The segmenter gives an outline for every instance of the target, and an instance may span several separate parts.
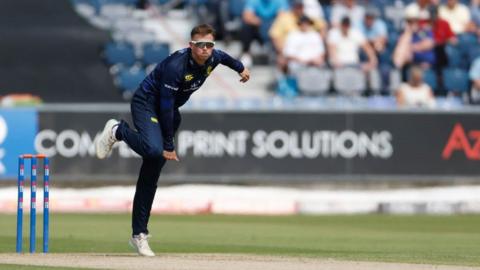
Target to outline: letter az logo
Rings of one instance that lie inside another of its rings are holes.
[[[448,141],[443,150],[442,154],[442,158],[446,160],[450,159],[453,152],[456,151],[462,151],[469,160],[480,160],[480,130],[472,130],[468,132],[468,137],[462,125],[457,123],[454,127],[451,133]],[[471,138],[472,144],[470,143],[469,138]]]

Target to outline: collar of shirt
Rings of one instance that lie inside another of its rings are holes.
[[[214,59],[214,51],[212,51],[212,55],[207,59],[204,65],[199,65],[201,64],[196,63],[192,56],[192,53],[190,48],[188,48],[188,67],[192,69],[205,69],[209,64],[213,63]]]

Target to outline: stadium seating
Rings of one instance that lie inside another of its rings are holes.
[[[136,58],[133,46],[127,43],[111,42],[105,46],[104,54],[106,62],[110,65],[115,65],[119,64],[127,66],[131,66],[136,62]]]
[[[434,91],[438,89],[437,81],[437,77],[435,71],[431,69],[426,69],[428,70],[424,70],[424,79],[425,83],[429,85]]]
[[[308,95],[321,95],[325,94],[330,90],[332,74],[330,70],[326,68],[306,68],[306,69],[299,71],[297,75],[297,82],[300,93]]]
[[[346,67],[342,68],[338,68],[333,71],[333,84],[338,93],[348,96],[355,96],[360,95],[362,91],[366,90],[366,79],[365,75],[359,68],[353,67]]]
[[[456,68],[448,68],[443,70],[443,75],[444,85],[447,91],[454,93],[458,93],[467,92],[469,89],[469,82],[468,73],[464,69]]]
[[[405,7],[414,0],[370,0],[357,2],[362,5],[371,5],[379,9],[381,18],[386,22],[388,31],[388,41],[385,53],[378,55],[379,65],[379,70],[386,74],[390,71],[390,76],[382,75],[377,71],[366,75],[358,69],[352,68],[334,70],[326,68],[319,70],[302,72],[295,78],[285,78],[278,81],[277,94],[281,96],[310,95],[322,95],[332,90],[340,95],[358,96],[368,89],[373,90],[373,93],[392,93],[401,84],[401,77],[399,71],[393,69],[392,56],[395,46],[402,31]],[[100,10],[95,16],[106,21],[105,25],[109,26],[108,30],[112,31],[112,41],[105,46],[104,55],[107,64],[111,66],[119,65],[123,66],[120,72],[112,74],[117,78],[122,77],[122,88],[131,90],[131,85],[123,82],[131,82],[136,75],[147,72],[143,69],[151,70],[155,65],[170,54],[170,45],[159,40],[162,35],[155,35],[146,28],[143,20],[133,16],[136,0],[71,0],[75,5],[80,3],[90,5]],[[468,69],[473,60],[480,56],[480,45],[476,36],[469,34],[458,35],[458,44],[445,46],[448,60],[448,67],[442,73],[445,90],[455,93],[462,93],[467,91],[469,87]],[[241,26],[241,17],[246,0],[228,0],[225,28],[227,32],[234,32],[239,30]],[[432,70],[425,70],[424,81],[434,89],[439,88],[437,74]],[[185,0],[176,2],[181,4],[182,8],[188,10],[189,5],[205,4],[208,0]],[[329,21],[332,9],[332,5],[322,5],[325,18]],[[172,0],[149,0],[150,5],[164,5]],[[261,34],[265,39],[269,29],[261,29]],[[273,61],[264,61],[274,70]],[[137,65],[142,67],[142,70],[135,70]],[[361,55],[361,59],[365,61],[365,55]],[[469,0],[460,1],[469,4]]]
[[[135,66],[128,68],[121,68],[116,76],[115,81],[116,85],[121,89],[124,98],[129,99],[134,91],[137,89],[140,83],[147,75],[144,69],[140,67]]]
[[[245,5],[246,0],[229,0],[229,15],[233,18],[241,17],[242,15],[243,9]]]
[[[480,57],[480,43],[479,45],[471,47],[468,51],[468,62],[469,64],[473,63],[473,62],[476,58]]]
[[[144,44],[142,52],[142,64],[146,66],[158,63],[160,62],[167,57],[170,53],[170,48],[169,44],[165,43],[146,43],[148,44]]]
[[[463,66],[464,66],[465,61],[464,60],[462,57],[462,55],[460,47],[458,46],[447,45],[445,48],[445,52],[447,56],[448,60],[448,66],[454,68],[459,68]]]

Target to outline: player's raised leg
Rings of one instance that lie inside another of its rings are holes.
[[[114,131],[114,127],[118,125],[119,123],[116,119],[111,119],[106,122],[106,123],[104,128],[100,136],[97,137],[94,144],[95,144],[96,154],[99,159],[103,159],[107,157],[110,153],[112,149],[114,144],[118,141],[115,137]]]

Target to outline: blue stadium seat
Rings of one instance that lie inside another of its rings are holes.
[[[448,60],[448,65],[449,67],[458,68],[465,64],[462,58],[463,58],[459,47],[455,46],[447,45],[445,48],[445,52],[447,56]]]
[[[476,35],[475,35],[467,33],[465,34],[461,34],[457,35],[458,41],[458,45],[461,51],[467,51],[473,47],[477,47],[479,45],[478,42]]]
[[[156,64],[160,62],[170,55],[170,47],[168,43],[148,43],[143,46],[143,52],[142,61],[145,66],[151,65],[152,64]]]
[[[233,18],[241,17],[242,15],[246,0],[229,0],[228,7],[229,11],[229,15]]]
[[[447,91],[456,93],[467,92],[469,89],[469,79],[467,71],[459,68],[447,68],[442,71],[443,77],[444,85]]]
[[[480,44],[479,46],[475,46],[470,48],[468,51],[468,63],[471,64],[476,58],[480,57]]]
[[[110,42],[106,46],[104,51],[104,55],[106,60],[109,65],[114,65],[119,64],[127,66],[131,66],[136,62],[136,58],[133,46],[131,44],[125,43]]]
[[[387,27],[388,35],[390,36],[392,34],[396,34],[397,36],[399,35],[398,30],[396,27],[395,22],[389,19],[385,19],[384,21]],[[397,38],[398,40],[398,37]]]
[[[435,72],[431,69],[426,69],[428,70],[424,70],[424,79],[425,83],[429,85],[434,91],[437,90],[437,77]]]
[[[115,82],[120,89],[124,92],[132,92],[136,90],[139,85],[146,76],[146,71],[142,68],[136,67],[132,67],[130,68],[124,68],[120,69],[120,70],[116,76]]]

